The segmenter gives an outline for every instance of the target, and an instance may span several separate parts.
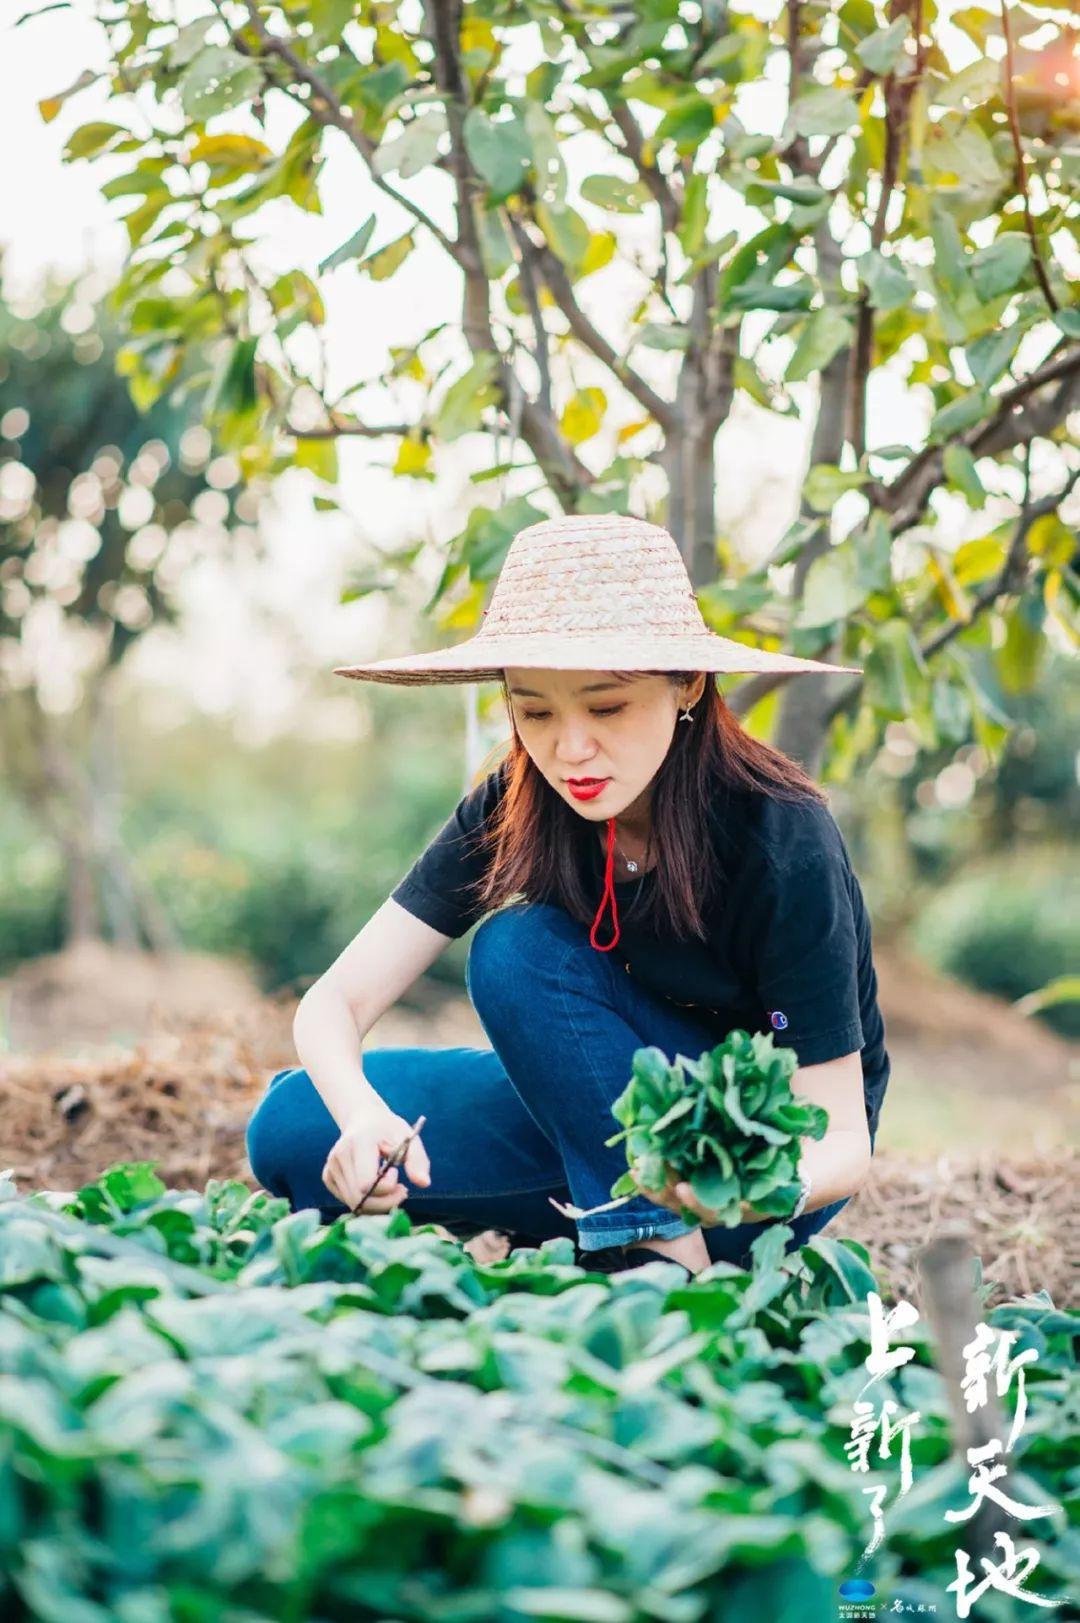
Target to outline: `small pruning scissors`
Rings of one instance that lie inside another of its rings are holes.
[[[421,1115],[403,1139],[388,1155],[381,1157],[375,1179],[352,1209],[352,1215],[359,1214],[386,1171],[393,1167],[400,1167],[404,1162],[409,1146],[419,1133],[426,1121],[426,1116]]]

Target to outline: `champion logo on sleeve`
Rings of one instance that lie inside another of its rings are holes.
[[[777,1030],[783,1030],[787,1028],[789,1024],[788,1018],[785,1013],[779,1010],[770,1011],[770,1022],[773,1028]]]

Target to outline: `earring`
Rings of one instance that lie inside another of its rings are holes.
[[[683,722],[692,722],[692,707],[688,706],[684,712],[680,715],[679,720]]]

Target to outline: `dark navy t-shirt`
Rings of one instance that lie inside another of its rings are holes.
[[[729,1030],[773,1031],[776,1044],[793,1048],[801,1065],[814,1065],[860,1050],[869,1130],[875,1135],[890,1071],[872,956],[870,922],[843,837],[828,807],[809,797],[793,801],[719,784],[713,808],[711,850],[703,855],[720,869],[715,901],[705,910],[706,937],[683,940],[634,919],[655,878],[655,870],[615,885],[621,937],[609,956],[649,991],[693,1010],[721,1041]],[[451,817],[392,892],[393,899],[429,926],[450,937],[460,937],[484,914],[470,887],[483,876],[489,856],[482,848],[482,834],[505,789],[501,766],[462,798]],[[599,907],[603,884],[604,855],[599,838],[586,843],[583,859]],[[610,909],[599,932],[604,941],[610,936]]]

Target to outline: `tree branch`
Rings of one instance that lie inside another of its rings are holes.
[[[342,132],[367,163],[374,184],[428,230],[453,259],[460,259],[460,248],[426,212],[374,170],[373,159],[378,147],[345,110],[343,104],[319,73],[304,61],[286,37],[270,33],[260,15],[255,0],[245,0],[251,25],[265,54],[276,57],[288,68],[296,83],[305,85],[312,94],[308,101],[292,95],[321,126],[335,128]],[[245,54],[252,54],[241,35],[231,29],[233,45]],[[287,94],[293,94],[292,88],[273,81]]]
[[[624,149],[633,162],[641,178],[659,205],[664,230],[674,232],[680,223],[682,211],[682,200],[669,178],[646,156],[642,132],[625,102],[608,102],[612,119],[622,134],[625,144]]]
[[[871,229],[871,249],[879,251],[886,234],[888,211],[899,175],[900,159],[909,119],[911,99],[921,80],[925,56],[922,34],[922,0],[916,0],[914,26],[916,49],[913,72],[901,78],[889,72],[882,85],[885,107],[885,145],[878,205]],[[873,351],[874,317],[868,288],[864,286],[859,295],[855,343],[852,350],[849,436],[856,459],[861,462],[866,450],[866,396]]]
[[[534,356],[540,376],[539,403],[549,412],[553,411],[552,388],[548,337],[543,319],[530,242],[514,212],[507,207],[504,212],[519,251],[518,261],[520,277],[534,332]]]
[[[928,638],[920,647],[922,658],[929,660],[1003,598],[1019,591],[1023,585],[1027,559],[1026,544],[1031,528],[1039,518],[1055,511],[1068,496],[1080,480],[1080,466],[1070,474],[1062,488],[1034,503],[1025,502],[1017,522],[1006,558],[997,577],[973,595],[971,612],[966,619],[951,621]],[[851,707],[860,690],[860,682],[853,679],[833,701],[826,714],[826,724],[830,725],[837,716]],[[784,673],[779,680],[788,680]]]
[[[596,481],[565,439],[550,407],[529,397],[495,342],[488,280],[481,255],[474,211],[474,198],[480,187],[470,165],[464,142],[465,92],[458,54],[462,0],[425,0],[425,14],[435,54],[435,79],[445,103],[451,146],[451,167],[456,189],[459,237],[457,257],[464,275],[463,331],[473,353],[488,352],[497,358],[497,378],[504,408],[512,422],[515,409],[519,411],[520,431],[563,508],[573,509],[581,493]]]
[[[1080,373],[1080,345],[1061,351],[1065,339],[1058,339],[1045,363],[997,397],[993,416],[957,437],[956,443],[964,445],[975,454],[996,454],[1047,432],[1067,415]],[[929,446],[920,451],[890,484],[868,487],[867,493],[873,503],[892,516],[890,526],[895,535],[918,522],[934,489],[940,484],[945,446]],[[1034,392],[1059,379],[1064,384],[1050,402],[1033,404],[1024,414],[1016,414],[1016,407]]]
[[[736,716],[743,717],[759,702],[778,688],[785,686],[793,673],[785,672],[763,672],[752,676],[739,685],[731,697],[725,700],[729,708]]]
[[[1001,0],[1000,10],[1005,47],[1005,102],[1014,153],[1015,182],[1022,201],[1025,229],[1030,244],[1036,277],[1051,313],[1056,314],[1059,306],[1050,284],[1048,274],[1040,252],[1031,210],[1026,168],[1015,91],[1015,71],[1011,17],[1007,0]]]
[[[983,613],[1003,597],[1013,595],[1022,589],[1028,560],[1026,545],[1031,529],[1038,519],[1054,512],[1068,497],[1080,478],[1080,465],[1070,475],[1062,488],[1033,503],[1026,500],[1019,516],[1005,560],[997,577],[974,594],[972,611],[966,619],[951,622],[934,633],[921,648],[923,657],[928,659],[974,622]]]
[[[606,365],[627,390],[668,433],[678,425],[673,406],[655,391],[650,384],[625,361],[592,322],[578,303],[565,267],[546,243],[537,243],[520,226],[516,233],[523,252],[538,271],[566,319],[571,331],[581,344]]]
[[[299,440],[331,440],[347,437],[379,438],[383,437],[408,436],[416,426],[404,423],[375,425],[363,423],[356,419],[340,422],[336,420],[335,415],[331,410],[331,425],[324,427],[303,428],[288,422],[283,423],[283,432]]]

